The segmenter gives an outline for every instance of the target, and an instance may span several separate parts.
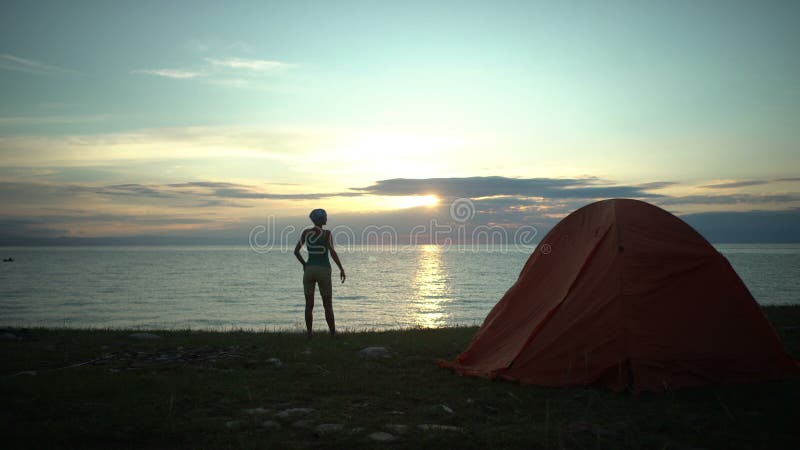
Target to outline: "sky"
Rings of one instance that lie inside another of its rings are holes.
[[[331,225],[403,224],[406,228],[434,216],[445,221],[454,199],[467,198],[475,210],[470,221],[513,228],[528,225],[545,229],[576,208],[603,198],[628,197],[648,201],[709,230],[727,229],[709,239],[800,241],[800,173],[800,3],[793,1],[648,1],[390,2],[4,1],[0,6],[0,242],[13,242],[16,237],[226,236],[247,240],[247,231],[271,218],[298,224],[316,206],[328,209]]]

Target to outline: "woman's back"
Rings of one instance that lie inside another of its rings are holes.
[[[307,264],[312,265],[328,267],[331,267],[328,255],[327,235],[327,231],[314,228],[310,230],[306,233],[306,244],[308,252],[308,259]]]

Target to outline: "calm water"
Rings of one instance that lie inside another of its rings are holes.
[[[261,255],[245,247],[163,247],[0,247],[1,257],[14,257],[14,263],[0,263],[0,326],[41,326],[224,329],[234,328],[265,329],[302,329],[303,305],[300,267],[290,252],[277,250]],[[445,251],[436,246],[418,246],[393,253],[362,247],[340,252],[349,276],[345,285],[334,282],[334,309],[341,329],[380,329],[421,325],[433,327],[458,324],[478,325],[515,279],[529,255],[529,251],[481,252],[452,249]],[[743,244],[716,246],[726,256],[761,304],[800,304],[800,244]],[[321,303],[317,299],[315,328],[325,328]]]

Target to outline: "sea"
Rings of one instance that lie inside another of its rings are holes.
[[[0,263],[0,327],[128,328],[132,329],[296,331],[304,330],[304,304],[301,267],[289,248],[255,249],[245,246],[65,246],[61,247],[0,247],[0,256],[15,260]],[[513,283],[531,252],[531,248],[482,248],[422,245],[387,249],[374,246],[355,246],[338,249],[347,273],[346,283],[339,282],[334,264],[334,310],[339,330],[380,330],[413,327],[438,327],[481,324],[485,316]],[[726,257],[761,305],[800,305],[800,244],[719,244],[714,246]],[[323,309],[317,293],[314,329],[325,329]]]

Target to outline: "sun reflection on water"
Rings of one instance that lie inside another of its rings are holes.
[[[438,327],[444,325],[447,317],[444,308],[452,299],[447,270],[443,263],[442,247],[436,245],[419,246],[417,257],[417,269],[414,280],[414,295],[411,313],[416,323],[423,327]]]

